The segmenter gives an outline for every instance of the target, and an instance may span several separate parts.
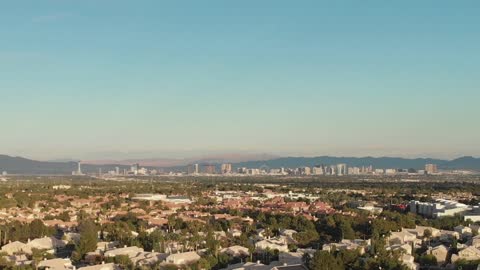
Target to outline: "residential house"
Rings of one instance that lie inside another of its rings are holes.
[[[166,253],[150,252],[140,252],[142,253],[138,253],[136,257],[131,258],[132,262],[136,265],[141,266],[149,266],[165,260],[168,256]]]
[[[268,249],[273,250],[277,250],[281,252],[287,252],[289,251],[286,239],[284,238],[276,238],[272,239],[266,239],[255,243],[255,248],[258,250],[266,250]]]
[[[78,270],[120,270],[121,268],[113,263],[106,263],[108,264],[103,263],[102,264],[90,266],[82,267],[78,268]]]
[[[413,243],[417,242],[417,235],[412,233],[405,229],[403,229],[399,232],[393,232],[388,236],[387,241],[390,245],[400,244]]]
[[[201,258],[196,252],[185,252],[183,253],[178,253],[169,255],[165,260],[166,263],[178,265],[185,265],[193,263],[197,261]]]
[[[446,261],[449,250],[446,246],[442,245],[441,245],[434,247],[429,250],[428,253],[432,255],[436,258],[438,264],[444,264]]]
[[[250,252],[248,248],[241,246],[235,245],[237,246],[233,246],[225,248],[220,251],[223,253],[225,253],[233,257],[242,257],[249,256],[250,254]]]
[[[6,253],[9,255],[13,255],[17,253],[22,253],[31,254],[32,252],[31,247],[30,247],[23,243],[18,241],[14,241],[16,242],[12,242],[5,245],[1,248],[1,251]]]
[[[440,230],[440,234],[439,239],[442,241],[451,241],[455,239],[459,239],[460,238],[460,234],[458,232],[454,231],[444,230]]]
[[[69,259],[65,259],[58,258],[54,259],[46,260],[39,262],[37,269],[60,270],[74,270],[76,266],[73,266],[71,260]]]
[[[460,225],[455,227],[454,226],[454,231],[458,233],[462,238],[471,237],[473,233],[471,228],[470,227],[462,226],[464,225]]]
[[[280,231],[281,236],[285,237],[287,241],[288,244],[295,244],[297,242],[294,238],[293,236],[297,233],[297,231],[289,229],[284,229]]]
[[[308,268],[304,266],[306,265],[300,264],[293,264],[295,265],[290,265],[276,266],[271,269],[273,270],[308,270]]]
[[[41,238],[38,238],[28,242],[27,245],[29,248],[33,249],[33,248],[41,250],[50,250],[54,252],[59,248],[62,248],[66,246],[65,242],[58,239],[54,237],[45,237]]]
[[[425,236],[425,231],[429,231],[430,233],[430,237],[439,237],[440,235],[440,230],[432,227],[422,226],[416,226],[416,228],[414,229],[404,229],[407,231],[417,236],[417,238],[424,238]]]
[[[471,239],[470,240],[468,243],[470,245],[476,248],[480,248],[480,235],[476,235],[478,236],[475,236]]]
[[[412,245],[408,243],[404,244],[397,244],[386,247],[387,250],[396,251],[398,251],[402,253],[403,254],[407,254],[412,255]]]
[[[118,248],[109,250],[104,253],[104,256],[107,257],[115,257],[118,255],[125,255],[129,257],[129,258],[133,258],[137,256],[140,253],[145,251],[141,248],[135,246],[131,246],[131,247]]]
[[[8,263],[11,263],[16,266],[25,266],[30,265],[32,264],[32,260],[29,260],[26,254],[15,254],[17,255],[6,256],[2,257],[5,258]]]
[[[459,251],[458,254],[458,255],[453,254],[451,259],[453,263],[454,262],[460,259],[464,259],[468,261],[476,260],[480,260],[480,250],[474,247],[470,246]]]
[[[403,254],[400,258],[400,260],[408,269],[415,270],[420,269],[419,265],[418,264],[414,262],[414,257],[411,255],[407,254]]]
[[[341,250],[357,250],[362,254],[363,254],[370,248],[371,244],[371,240],[369,239],[370,240],[354,239],[356,240],[343,239],[338,243],[334,243],[324,244],[322,248],[322,250],[331,251],[332,249]]]
[[[285,265],[290,265],[303,264],[304,262],[303,258],[304,254],[305,253],[299,252],[281,252],[283,253],[279,253],[279,262]]]

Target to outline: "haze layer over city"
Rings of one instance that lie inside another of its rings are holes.
[[[60,0],[19,0],[0,4],[0,269],[89,270],[243,270],[480,269],[480,128],[478,124],[480,91],[480,1],[299,1],[269,0],[262,1]]]

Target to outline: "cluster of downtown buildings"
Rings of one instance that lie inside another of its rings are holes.
[[[186,173],[189,175],[212,175],[216,174],[227,175],[294,175],[298,176],[321,175],[334,176],[357,175],[386,175],[409,174],[417,174],[421,175],[428,174],[435,174],[439,173],[436,164],[427,164],[424,170],[406,169],[376,169],[372,166],[350,167],[344,163],[333,165],[319,165],[311,167],[306,166],[295,168],[268,168],[268,166],[263,166],[260,168],[254,168],[240,167],[235,170],[231,163],[220,164],[220,170],[218,171],[216,165],[209,164],[205,165],[194,164],[187,167]]]
[[[176,175],[180,176],[185,175],[199,176],[204,175],[241,176],[334,176],[359,175],[426,175],[439,174],[436,164],[426,164],[425,169],[419,170],[414,169],[378,168],[374,168],[372,165],[368,166],[354,166],[350,167],[344,163],[332,165],[319,165],[311,167],[306,166],[295,168],[287,168],[283,167],[277,168],[270,168],[265,165],[259,168],[235,167],[231,163],[215,164],[196,164],[188,165],[184,170],[165,172],[162,170],[150,169],[141,167],[139,163],[131,165],[130,169],[121,169],[117,167],[113,170],[106,172],[106,175],[113,176],[136,176],[159,175]],[[81,164],[79,161],[77,170],[72,172],[73,175],[84,175],[81,168]],[[99,175],[104,175],[100,169]]]

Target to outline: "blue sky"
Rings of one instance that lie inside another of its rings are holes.
[[[0,152],[44,159],[71,157],[89,159],[143,157],[182,157],[201,154],[229,152],[270,153],[281,155],[343,155],[352,156],[375,155],[454,157],[461,155],[480,155],[479,101],[480,97],[480,2],[476,1],[287,1],[276,0],[253,1],[199,1],[43,0],[17,0],[0,3],[0,116],[1,128]]]

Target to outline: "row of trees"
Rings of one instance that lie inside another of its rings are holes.
[[[43,222],[39,219],[35,219],[30,223],[25,223],[16,221],[2,225],[0,225],[0,242],[2,245],[6,244],[11,241],[17,241],[26,242],[33,239],[47,236],[51,236],[57,231],[53,228],[45,226]]]

